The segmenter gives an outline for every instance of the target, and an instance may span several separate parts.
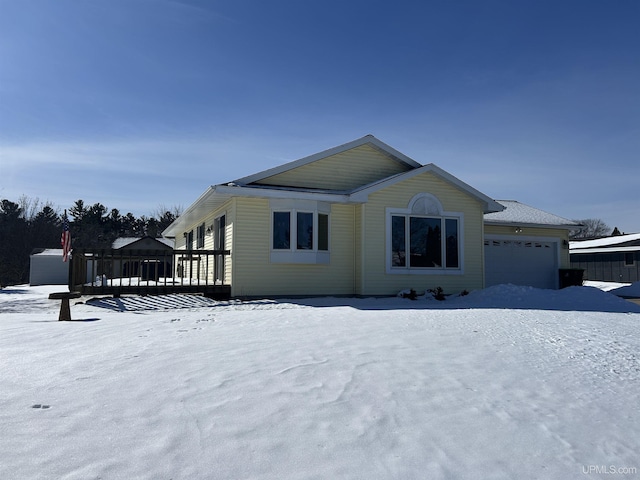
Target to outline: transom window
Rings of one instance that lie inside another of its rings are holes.
[[[387,273],[447,273],[451,274],[462,273],[462,254],[461,247],[462,213],[444,212],[439,201],[435,196],[428,194],[419,194],[412,199],[407,209],[387,209]]]

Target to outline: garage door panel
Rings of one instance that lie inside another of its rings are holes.
[[[532,286],[539,288],[556,288],[557,268],[556,254],[557,248],[557,243],[532,239],[515,240],[493,239],[486,239],[485,244],[485,278],[487,286],[507,283]]]

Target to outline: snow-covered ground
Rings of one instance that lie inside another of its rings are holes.
[[[554,291],[502,285],[441,302],[422,299],[324,299],[282,301],[220,302],[184,295],[94,300],[72,305],[73,322],[57,322],[59,303],[46,297],[61,287],[10,287],[0,291],[0,473],[1,479],[516,479],[640,478],[640,306],[598,289],[583,286]]]

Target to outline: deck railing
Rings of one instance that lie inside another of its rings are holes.
[[[230,286],[226,281],[226,257],[230,255],[230,250],[140,250],[86,249],[74,248],[71,258],[69,281],[69,290],[86,294],[108,294],[116,296],[123,294],[199,293],[218,298],[228,298],[230,294]]]

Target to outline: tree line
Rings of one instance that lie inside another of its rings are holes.
[[[82,200],[78,200],[67,210],[62,211],[51,203],[23,196],[16,202],[5,199],[0,200],[0,286],[27,283],[29,279],[29,262],[31,253],[36,249],[61,248],[60,241],[64,214],[67,213],[72,241],[72,247],[95,248],[110,248],[115,239],[121,237],[134,237],[141,238],[145,236],[160,237],[163,230],[167,228],[181,213],[181,207],[166,208],[160,205],[151,216],[136,217],[131,213],[121,214],[118,209],[109,209],[100,203],[88,205]]]

